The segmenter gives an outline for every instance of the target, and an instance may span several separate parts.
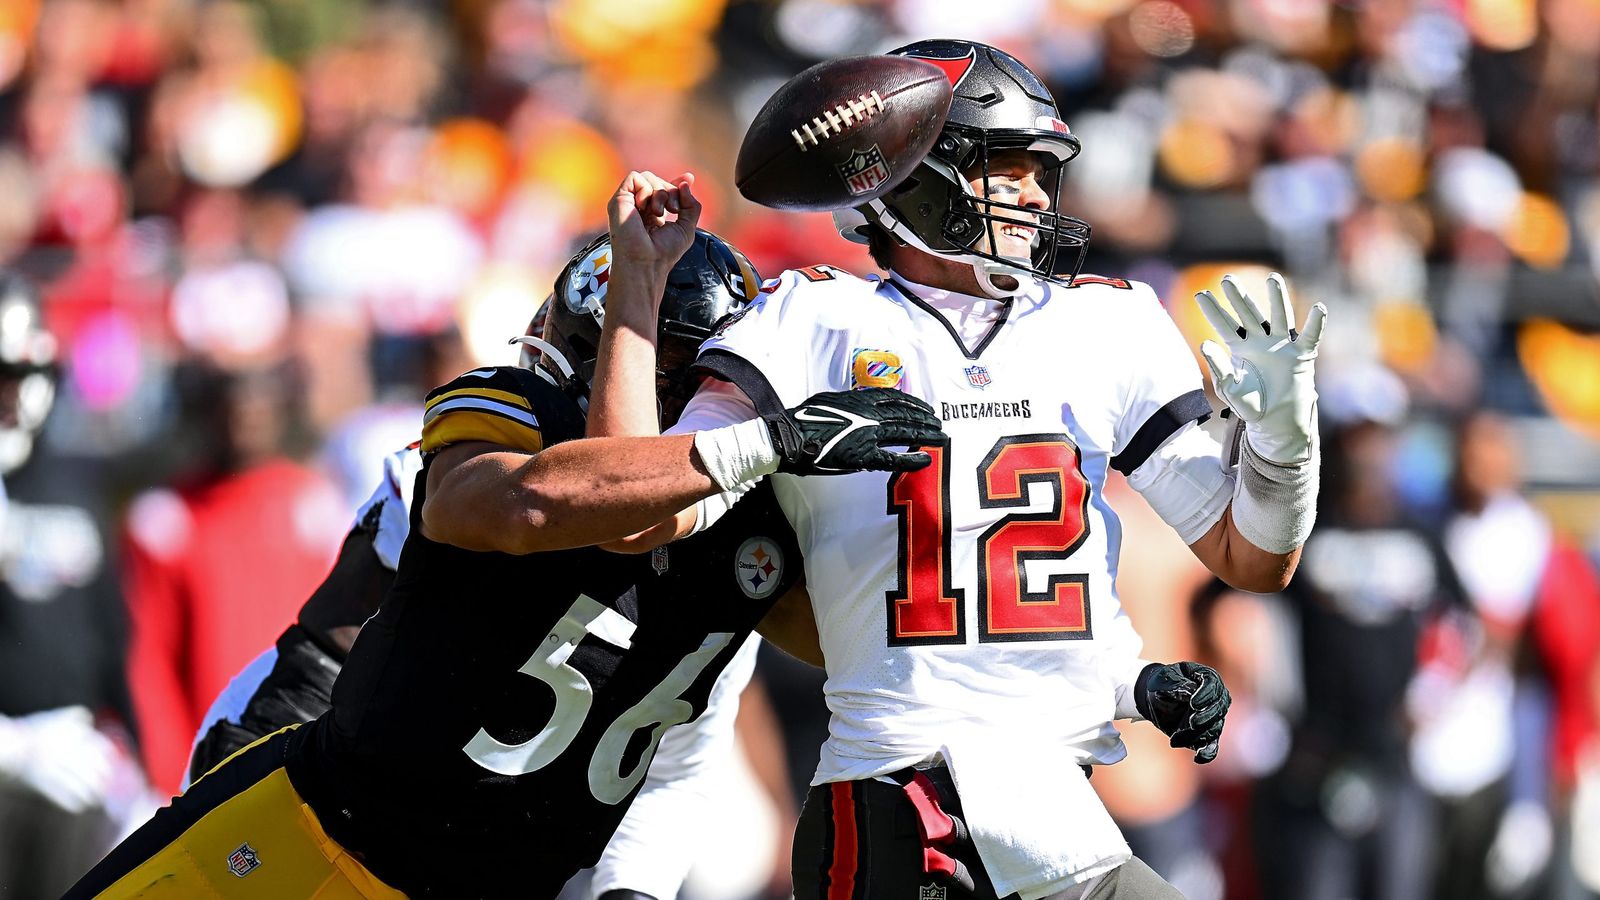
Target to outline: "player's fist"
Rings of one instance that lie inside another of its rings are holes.
[[[909,471],[926,467],[932,459],[927,452],[895,451],[887,447],[916,447],[943,442],[944,436],[940,422],[931,407],[923,401],[894,389],[874,388],[854,391],[818,393],[793,409],[766,418],[779,459],[778,471],[801,475],[840,474],[865,470]]]
[[[648,171],[634,171],[627,175],[614,194],[608,206],[609,230],[614,257],[613,272],[620,275],[636,265],[649,265],[661,277],[681,258],[693,241],[702,206],[693,193],[694,175],[686,171],[670,181]]]
[[[1134,686],[1134,699],[1139,713],[1170,738],[1170,746],[1196,750],[1195,763],[1205,764],[1215,759],[1231,696],[1216,670],[1199,663],[1185,661],[1174,664],[1150,664],[1142,670]]]
[[[1295,316],[1283,277],[1275,272],[1268,276],[1269,310],[1265,316],[1229,274],[1221,282],[1231,310],[1208,290],[1195,295],[1200,308],[1227,346],[1208,340],[1201,345],[1201,353],[1210,368],[1217,393],[1233,414],[1244,421],[1250,448],[1263,459],[1282,466],[1297,466],[1311,460],[1316,432],[1316,393],[1313,370],[1327,310],[1320,302],[1310,309],[1303,332],[1295,331]]]

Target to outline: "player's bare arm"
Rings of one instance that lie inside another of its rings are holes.
[[[1265,315],[1230,275],[1221,282],[1228,306],[1208,290],[1196,296],[1201,309],[1227,346],[1208,340],[1201,347],[1218,393],[1232,415],[1242,422],[1236,492],[1223,517],[1190,549],[1216,574],[1235,588],[1259,592],[1281,591],[1288,583],[1298,563],[1300,550],[1314,523],[1319,468],[1314,367],[1327,309],[1318,302],[1307,315],[1304,331],[1296,330],[1294,312],[1283,276],[1274,273],[1268,277],[1269,303]]]
[[[693,242],[702,207],[692,192],[694,174],[685,172],[669,183],[652,172],[629,172],[608,203],[609,230],[613,257],[606,307],[591,394],[586,434],[590,436],[654,436],[661,431],[657,411],[656,369],[658,312],[670,270]]]
[[[693,434],[663,437],[597,438],[566,442],[532,454],[481,442],[460,443],[442,450],[430,465],[421,523],[428,538],[470,550],[527,553],[603,543],[642,531],[720,489],[695,454]]]
[[[925,467],[931,461],[927,453],[890,449],[936,444],[942,437],[941,423],[927,403],[890,388],[819,393],[792,409],[774,412],[727,428],[681,435],[595,438],[568,441],[532,454],[480,441],[466,441],[443,448],[429,465],[422,521],[425,536],[469,550],[494,550],[517,554],[605,543],[651,529],[701,500],[780,470],[800,475],[840,474],[865,470],[902,471]]]
[[[586,431],[590,437],[651,436],[660,433],[656,377],[658,311],[669,270],[693,240],[702,207],[692,191],[694,175],[685,171],[670,183],[651,172],[629,172],[607,206],[613,258],[606,314],[600,338]],[[619,552],[642,552],[692,532],[697,524],[699,504],[678,511],[671,519],[603,546]]]

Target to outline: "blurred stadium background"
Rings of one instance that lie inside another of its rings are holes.
[[[423,392],[472,364],[514,362],[506,337],[521,332],[567,254],[605,223],[603,202],[628,168],[698,172],[708,227],[738,244],[765,273],[820,262],[871,272],[864,250],[837,238],[826,215],[779,214],[746,204],[731,187],[732,161],[746,122],[783,79],[822,57],[878,52],[919,37],[960,36],[1008,48],[1047,78],[1085,152],[1070,167],[1068,209],[1095,227],[1088,271],[1148,280],[1196,343],[1207,328],[1189,298],[1224,273],[1288,273],[1302,308],[1319,299],[1333,311],[1319,371],[1325,450],[1324,513],[1290,597],[1258,597],[1219,590],[1125,485],[1113,494],[1127,521],[1121,591],[1155,658],[1197,657],[1222,668],[1237,698],[1218,765],[1198,770],[1144,725],[1129,729],[1131,759],[1093,778],[1140,853],[1193,898],[1587,897],[1600,890],[1600,580],[1600,16],[1600,0],[860,0],[469,0],[380,4],[326,0],[8,0],[0,5],[0,261],[37,281],[63,369],[54,411],[29,463],[5,478],[12,502],[0,539],[0,714],[31,726],[0,789],[0,897],[55,896],[60,877],[175,787],[193,728],[221,682],[276,636],[320,576],[386,452],[414,438]],[[825,725],[817,675],[772,657],[743,717],[748,770],[730,775],[726,834],[711,833],[686,898],[784,897],[786,831]]]

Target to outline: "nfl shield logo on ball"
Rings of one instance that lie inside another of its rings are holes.
[[[945,887],[933,884],[925,885],[919,887],[918,896],[918,900],[946,900],[947,893]]]
[[[891,174],[882,154],[877,145],[873,145],[870,149],[854,151],[849,159],[836,167],[852,196],[857,196],[870,193],[888,180]]]
[[[965,368],[964,371],[970,384],[979,388],[986,388],[992,381],[991,375],[985,366],[975,365],[970,367]]]
[[[248,843],[244,843],[229,855],[228,862],[229,869],[232,873],[241,878],[249,874],[262,864],[257,853]]]

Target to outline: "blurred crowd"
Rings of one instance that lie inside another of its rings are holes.
[[[0,566],[0,897],[53,896],[178,783],[196,724],[225,681],[276,636],[323,574],[385,454],[416,437],[423,393],[470,366],[505,362],[561,263],[605,222],[603,202],[628,168],[697,172],[707,226],[742,248],[765,274],[822,261],[867,273],[873,264],[822,215],[777,214],[739,199],[730,178],[743,127],[781,81],[813,62],[942,35],[985,41],[1013,52],[1046,77],[1085,150],[1070,166],[1065,206],[1094,227],[1088,270],[1149,281],[1196,344],[1208,328],[1188,298],[1226,273],[1286,272],[1300,298],[1328,303],[1333,324],[1319,365],[1324,464],[1321,519],[1288,595],[1259,597],[1217,586],[1128,489],[1112,497],[1128,524],[1120,591],[1154,658],[1200,658],[1221,670],[1236,697],[1218,764],[1198,770],[1145,726],[1128,727],[1131,758],[1093,778],[1141,856],[1192,898],[1590,897],[1600,887],[1600,276],[1600,0],[856,0],[414,0],[7,0],[0,16],[0,264],[36,283],[59,374],[53,411],[26,462],[6,473]],[[826,726],[818,674],[774,656],[741,724],[749,763],[729,785],[731,833],[707,836],[707,860],[684,894],[705,900],[785,894],[785,837]]]

